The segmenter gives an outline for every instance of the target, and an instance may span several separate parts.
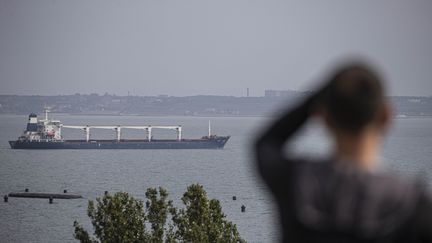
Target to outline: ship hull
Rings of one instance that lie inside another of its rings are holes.
[[[229,138],[229,136],[218,136],[218,137],[198,139],[182,139],[181,141],[175,140],[154,140],[150,141],[144,140],[126,140],[126,139],[118,141],[114,140],[91,140],[90,141],[80,140],[47,141],[23,141],[19,140],[15,141],[9,141],[10,147],[13,149],[222,149],[225,145]]]

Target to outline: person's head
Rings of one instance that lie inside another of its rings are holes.
[[[367,132],[372,133],[380,134],[384,131],[388,124],[390,119],[390,108],[386,101],[384,87],[382,81],[377,72],[367,65],[360,63],[355,63],[341,67],[332,74],[329,79],[324,93],[320,100],[320,105],[323,117],[330,131],[337,136],[343,135],[345,137],[358,137]]]

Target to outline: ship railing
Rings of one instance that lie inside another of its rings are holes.
[[[63,137],[62,139],[30,139],[27,141],[34,142],[62,142],[64,141]]]

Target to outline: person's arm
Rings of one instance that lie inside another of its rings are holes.
[[[424,192],[420,197],[417,208],[416,209],[414,215],[414,227],[417,231],[419,239],[419,242],[432,242],[432,201],[429,195]]]
[[[289,175],[290,170],[294,165],[292,157],[284,155],[284,146],[303,125],[314,111],[320,95],[324,92],[320,91],[311,96],[297,107],[287,112],[274,122],[266,132],[256,141],[255,150],[257,159],[258,169],[261,175],[270,186],[270,187],[281,186],[280,180]],[[273,188],[274,191],[277,188]]]

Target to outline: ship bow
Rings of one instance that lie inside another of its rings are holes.
[[[9,144],[12,149],[14,149],[16,144],[16,141],[9,141]]]

